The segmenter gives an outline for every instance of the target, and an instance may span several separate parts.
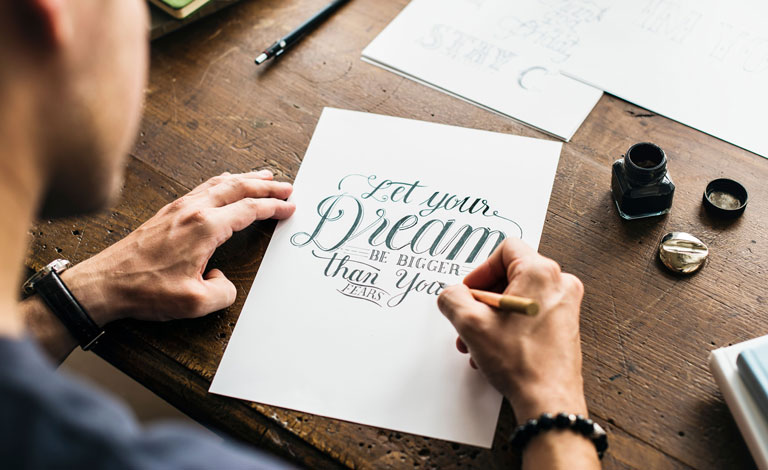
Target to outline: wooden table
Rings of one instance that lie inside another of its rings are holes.
[[[562,153],[540,249],[582,279],[587,287],[581,321],[586,394],[593,417],[610,431],[611,445],[604,468],[748,468],[754,465],[707,367],[708,351],[767,333],[765,278],[768,272],[767,160],[615,98],[605,95]],[[154,43],[144,122],[128,163],[122,202],[100,215],[42,222],[32,229],[28,266],[36,269],[57,256],[80,262],[126,235],[165,204],[212,175],[269,167],[283,180],[293,181],[323,106],[330,106],[542,138],[539,132],[361,62],[361,51],[408,1],[355,0],[277,63],[257,69],[252,57],[328,0],[247,0]],[[515,423],[510,408],[504,405],[494,447],[491,451],[347,423],[208,394],[208,388],[267,245],[275,223],[260,223],[235,237],[213,260],[239,287],[236,305],[201,320],[154,324],[123,322],[112,327],[98,354],[194,418],[244,440],[292,458],[310,468],[509,469],[518,465],[519,456],[509,450],[504,440]],[[651,140],[666,150],[677,191],[671,215],[650,220],[622,222],[609,195],[610,166],[631,144]],[[710,263],[698,274],[687,279],[667,274],[656,259],[656,245],[664,233],[675,230],[691,231],[711,247]],[[729,224],[710,219],[702,210],[701,196],[707,181],[722,176],[734,177],[746,185],[752,198],[744,217]]]

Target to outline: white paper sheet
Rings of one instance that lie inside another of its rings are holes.
[[[768,103],[768,3],[762,0],[617,0],[601,21],[584,34],[582,45],[563,68],[562,72],[643,107],[763,156],[768,156],[765,113]]]
[[[534,247],[538,247],[562,143],[348,111],[324,109],[294,184],[295,215],[278,224],[213,382],[211,392],[339,419],[490,448],[502,398],[455,348],[456,332],[436,307],[437,281],[455,283],[491,253],[502,232],[507,237],[521,237]],[[478,230],[461,245],[466,225]],[[387,219],[386,230],[377,231]],[[480,241],[488,228],[485,244]]]
[[[559,69],[579,45],[581,31],[598,20],[611,0],[413,0],[400,14],[363,52],[363,60],[537,128],[567,141],[571,138],[601,96],[601,91],[559,74]]]

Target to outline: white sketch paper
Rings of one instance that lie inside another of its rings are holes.
[[[585,32],[581,46],[564,66],[563,73],[600,88],[621,98],[763,156],[768,156],[768,141],[765,130],[765,111],[768,105],[768,3],[757,0],[617,0],[600,22]]]
[[[567,141],[571,138],[601,96],[601,91],[559,74],[559,69],[579,46],[582,31],[599,21],[611,0],[413,0],[362,53],[364,60],[487,109],[515,119]]]
[[[485,447],[492,442],[502,398],[455,348],[456,332],[436,307],[441,282],[457,283],[505,238],[521,237],[534,247],[538,246],[562,143],[336,109],[324,109],[294,184],[295,215],[278,224],[213,382],[210,392],[369,425]]]

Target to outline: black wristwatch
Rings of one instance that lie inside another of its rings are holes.
[[[25,294],[38,294],[51,310],[67,328],[80,345],[82,349],[86,351],[92,349],[104,332],[92,319],[60,278],[60,274],[70,267],[71,263],[67,260],[57,259],[50,263],[32,276],[24,283],[23,288]]]

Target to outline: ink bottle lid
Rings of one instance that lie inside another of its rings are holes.
[[[699,270],[705,263],[709,255],[709,251],[707,245],[693,235],[682,232],[672,232],[665,235],[662,239],[659,245],[659,257],[663,264],[670,270],[679,274],[691,274]]]
[[[668,213],[671,209],[675,187],[667,170],[667,158],[665,152],[658,146],[652,143],[644,142],[632,145],[623,157],[613,163],[611,190],[620,216],[625,219],[634,219],[657,216]]]
[[[720,178],[712,181],[708,184],[704,192],[703,199],[705,207],[710,214],[716,217],[725,218],[735,218],[741,216],[745,210],[748,202],[748,194],[746,188],[736,181],[724,178]]]

